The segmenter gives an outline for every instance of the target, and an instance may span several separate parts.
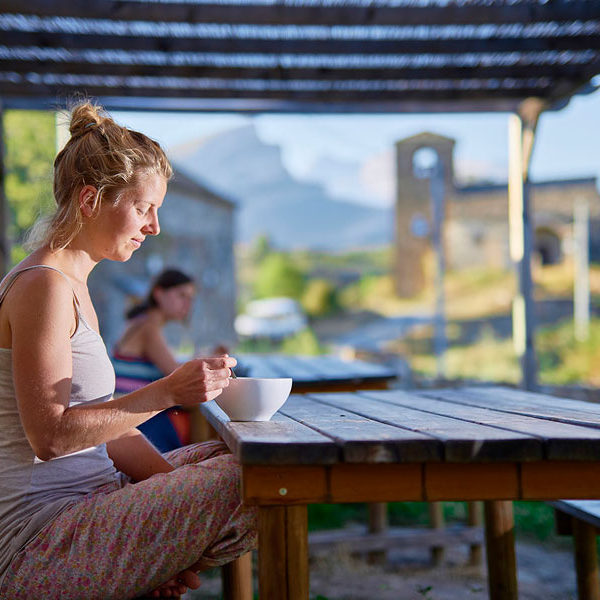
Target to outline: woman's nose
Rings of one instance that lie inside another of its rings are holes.
[[[158,235],[160,232],[160,227],[159,222],[158,215],[153,215],[150,221],[146,225],[146,230],[149,235]]]

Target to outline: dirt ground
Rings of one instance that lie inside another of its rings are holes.
[[[443,565],[435,568],[431,566],[428,551],[407,548],[391,551],[387,566],[376,567],[342,553],[335,553],[311,564],[311,600],[483,600],[488,598],[485,574],[485,556],[482,568],[467,566],[467,548],[457,547],[447,550]],[[565,540],[565,544],[545,544],[527,539],[519,539],[517,543],[517,552],[519,595],[520,600],[576,600],[575,576],[570,543]],[[219,573],[215,571],[207,574],[200,589],[185,596],[185,600],[219,600],[221,587]]]

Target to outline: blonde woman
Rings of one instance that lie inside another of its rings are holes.
[[[39,600],[120,600],[142,596],[176,597],[200,583],[196,572],[231,561],[255,546],[255,510],[242,506],[239,494],[239,468],[222,443],[190,445],[163,455],[148,442],[136,427],[170,407],[195,405],[218,396],[226,385],[235,360],[227,356],[192,360],[176,368],[167,376],[129,394],[114,399],[114,372],[102,340],[87,284],[88,275],[100,260],[127,261],[148,236],[160,233],[158,215],[172,170],[160,146],[142,134],[119,126],[99,108],[85,102],[73,108],[70,127],[71,137],[54,162],[54,192],[57,208],[36,249],[7,275],[0,285],[0,598]]]

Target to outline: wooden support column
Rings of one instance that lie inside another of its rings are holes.
[[[387,503],[370,503],[368,506],[368,514],[369,524],[368,529],[369,533],[378,534],[382,534],[387,530],[388,526]],[[368,558],[369,563],[374,564],[384,564],[386,560],[387,554],[385,550],[381,551],[374,551],[369,553]]]
[[[443,530],[445,525],[443,511],[443,502],[432,502],[428,504],[430,524],[430,528],[437,530]],[[432,546],[431,551],[431,558],[434,566],[439,566],[443,563],[445,551],[444,546]]]
[[[4,138],[5,134],[4,121],[4,113],[2,99],[0,97],[0,278],[4,276],[8,270],[10,264],[8,234],[8,209],[5,191],[5,180],[6,176],[5,165],[5,147]]]
[[[596,541],[596,530],[594,526],[574,517],[572,519],[573,537],[575,552],[575,563],[577,579],[578,600],[600,600],[600,587],[598,569]]]
[[[544,107],[543,101],[535,98],[530,98],[522,103],[517,114],[511,115],[509,122],[509,177],[508,181],[510,254],[517,271],[518,281],[518,291],[513,303],[513,338],[516,352],[519,358],[521,367],[521,388],[528,390],[535,390],[537,385],[537,365],[534,342],[535,323],[534,318],[533,286],[531,272],[531,255],[533,243],[532,214],[528,183],[529,169],[538,119]]]
[[[475,501],[467,502],[468,518],[468,525],[471,527],[481,527],[483,523],[483,507],[481,502]],[[479,566],[482,561],[482,548],[481,544],[470,544],[469,564],[473,566]]]
[[[259,579],[259,599],[295,600],[308,600],[309,594],[308,547],[307,528],[307,509],[305,505],[285,507],[259,507],[259,539],[258,573]]]
[[[518,600],[516,562],[514,540],[514,525],[512,501],[486,501],[484,504],[488,574],[489,600]]]
[[[249,552],[236,560],[223,566],[221,570],[223,589],[223,600],[253,600],[252,571],[252,553]]]

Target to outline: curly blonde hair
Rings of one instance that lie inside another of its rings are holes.
[[[165,153],[158,143],[141,133],[119,125],[99,106],[85,100],[71,108],[70,139],[56,157],[54,163],[53,193],[57,207],[54,214],[42,220],[33,230],[28,241],[29,249],[47,245],[54,251],[65,248],[81,230],[83,219],[78,200],[79,191],[87,184],[97,189],[92,211],[97,211],[103,201],[118,203],[124,192],[136,186],[141,176],[152,174],[164,177],[167,181],[172,177],[173,171]]]

